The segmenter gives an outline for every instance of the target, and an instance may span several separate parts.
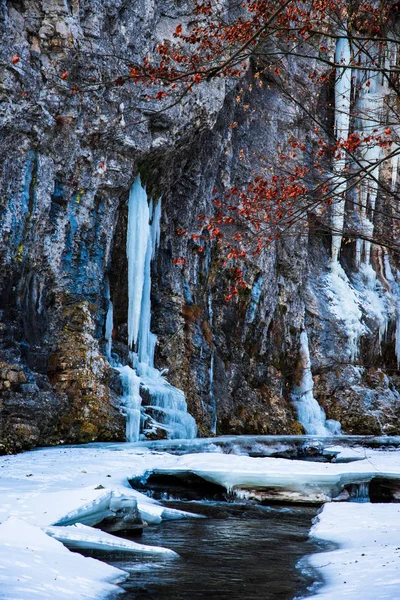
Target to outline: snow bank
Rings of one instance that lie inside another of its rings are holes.
[[[343,503],[325,505],[318,518],[317,524],[313,527],[310,535],[319,539],[333,541],[341,547],[333,552],[315,554],[309,558],[310,565],[320,571],[326,583],[313,599],[320,600],[398,600],[400,596],[400,504],[376,504]]]
[[[338,456],[336,460],[353,460],[349,462],[324,463],[265,457],[257,458],[235,454],[223,454],[216,444],[214,453],[176,455],[147,450],[143,446],[130,444],[105,444],[82,447],[66,447],[43,449],[14,456],[0,457],[0,543],[0,598],[25,600],[33,598],[59,600],[101,597],[102,592],[115,586],[114,573],[107,565],[72,554],[40,529],[76,547],[94,547],[119,551],[125,542],[89,528],[88,524],[102,519],[109,510],[113,514],[121,508],[137,507],[142,518],[149,523],[158,523],[164,519],[188,517],[188,513],[167,508],[129,487],[128,479],[145,478],[149,472],[184,476],[188,472],[220,485],[240,496],[279,500],[317,502],[332,501],[347,484],[368,482],[375,477],[400,479],[400,450],[381,451],[358,447],[350,449],[340,445],[331,446],[327,451]],[[370,526],[373,540],[382,539],[378,524],[390,523],[388,548],[397,533],[400,506],[395,504],[383,506],[381,523],[376,513],[360,512],[380,510],[377,504],[335,503],[326,505],[314,534],[322,538],[324,526],[327,538],[341,544],[351,527],[359,526],[365,536]],[[395,581],[395,573],[381,547],[372,542],[371,554],[381,570],[390,575],[390,581]],[[342,559],[333,552],[331,561],[325,553],[320,565],[331,562],[334,579],[336,566]],[[354,593],[351,599],[388,598],[395,600],[396,596],[373,595],[366,596]],[[351,568],[349,555],[356,550],[345,547],[340,550]],[[160,548],[144,549],[135,547],[137,551],[162,552]],[[347,598],[343,593],[325,598]],[[75,573],[72,585],[68,573]],[[73,523],[82,523],[74,528]]]
[[[42,600],[86,600],[103,598],[122,591],[116,584],[125,580],[127,576],[125,572],[93,559],[71,552],[59,542],[45,534],[38,528],[11,516],[0,527],[0,598],[7,600],[35,599]]]
[[[93,525],[114,514],[109,508],[113,490],[97,490],[89,487],[81,489],[46,493],[35,492],[20,494],[16,497],[10,499],[9,503],[5,497],[0,503],[0,520],[6,516],[16,516],[37,526],[58,525],[70,525],[78,522],[88,525]]]

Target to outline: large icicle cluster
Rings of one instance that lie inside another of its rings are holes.
[[[335,175],[333,183],[335,195],[342,199],[334,201],[332,213],[332,227],[333,231],[332,240],[332,263],[337,262],[339,256],[342,239],[342,233],[344,224],[345,204],[345,196],[347,185],[347,179],[345,175],[346,160],[344,155],[340,154],[339,158],[335,159],[333,167]],[[348,138],[350,122],[350,113],[352,82],[352,72],[351,68],[344,68],[339,70],[336,76],[335,91],[335,122],[336,136],[338,140]],[[351,51],[349,41],[347,37],[342,37],[337,39],[335,58],[335,62],[345,67],[350,64],[351,58]]]
[[[333,161],[332,193],[336,196],[332,207],[332,249],[331,268],[326,277],[325,285],[326,297],[331,311],[343,324],[343,329],[348,341],[346,352],[351,362],[358,358],[360,336],[370,332],[362,311],[379,325],[379,344],[385,339],[389,321],[397,315],[398,331],[400,333],[400,314],[398,296],[398,285],[391,271],[387,250],[381,249],[381,272],[377,278],[376,265],[371,263],[371,239],[374,233],[374,215],[377,201],[380,172],[380,162],[385,152],[378,142],[380,136],[384,136],[384,114],[385,100],[391,94],[386,76],[372,67],[385,61],[386,66],[397,63],[397,50],[392,43],[383,51],[381,44],[371,41],[363,51],[353,48],[344,30],[336,44],[335,61],[338,65],[335,86],[335,131],[337,141],[347,141],[351,128],[361,140],[371,140],[361,144],[356,161],[351,160],[341,151]],[[358,272],[353,274],[350,280],[339,261],[345,218],[345,203],[348,174],[360,170],[358,189],[349,193],[355,200],[355,208],[348,213],[359,233],[356,243],[356,255],[355,262]],[[391,191],[396,189],[399,163],[398,146],[390,149],[392,172]],[[354,51],[356,52],[358,69],[351,68]],[[396,351],[400,357],[400,343],[396,342]],[[352,112],[355,118],[350,119]]]
[[[187,411],[187,405],[183,392],[169,384],[160,371],[154,367],[154,356],[157,337],[150,331],[151,319],[151,262],[155,255],[160,239],[161,200],[154,205],[152,201],[148,202],[147,195],[138,175],[131,189],[128,207],[127,253],[128,263],[128,344],[132,350],[131,357],[133,368],[128,365],[119,367],[124,394],[121,400],[127,417],[127,428],[126,435],[128,441],[138,441],[142,427],[144,436],[151,434],[157,435],[160,430],[164,431],[166,436],[171,439],[194,438],[198,432],[194,419]],[[142,404],[142,396],[146,397],[146,404]]]

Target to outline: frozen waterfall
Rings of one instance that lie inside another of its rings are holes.
[[[119,368],[123,391],[123,395],[121,398],[121,402],[124,408],[124,412],[126,416],[126,440],[130,442],[134,442],[139,440],[141,417],[141,402],[140,387],[141,379],[129,365],[124,366]]]
[[[141,185],[140,178],[138,175],[130,191],[128,206],[127,254],[128,262],[128,345],[132,348],[137,341],[142,314],[143,295],[143,291],[145,284],[145,268],[146,258],[149,252],[148,247],[151,242],[151,235],[149,206],[145,189]]]
[[[299,385],[294,387],[292,398],[298,414],[299,421],[304,428],[307,434],[324,436],[339,435],[341,432],[341,426],[339,422],[334,420],[327,420],[324,410],[319,405],[313,395],[313,382],[309,349],[309,344],[307,332],[303,331],[300,336],[300,354],[302,373]]]
[[[131,349],[131,359],[133,368],[127,365],[119,368],[124,394],[121,400],[127,417],[127,441],[138,441],[141,430],[144,438],[148,435],[157,436],[161,430],[168,439],[194,438],[197,434],[196,420],[188,413],[184,393],[167,382],[162,373],[154,367],[154,356],[157,338],[150,330],[151,320],[151,262],[155,255],[160,239],[161,200],[154,206],[152,201],[148,202],[147,195],[138,175],[130,191],[128,207],[127,254],[128,262],[128,343]]]
[[[105,329],[106,351],[107,360],[111,361],[112,340],[113,324],[113,305],[111,301],[110,294],[110,285],[107,279],[106,286],[106,298],[108,302],[108,307],[106,317]]]

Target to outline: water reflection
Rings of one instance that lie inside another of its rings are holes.
[[[315,573],[305,573],[295,567],[300,558],[317,549],[316,543],[308,540],[308,533],[317,509],[301,507],[266,507],[213,502],[176,502],[168,504],[205,515],[209,518],[168,522],[146,529],[140,541],[144,543],[165,546],[178,552],[180,556],[175,560],[166,560],[154,558],[130,558],[126,560],[116,560],[111,563],[130,572],[131,576],[125,586],[127,593],[123,598],[141,600],[148,598],[183,600],[193,600],[206,598],[226,600],[290,600],[304,591],[315,579]]]

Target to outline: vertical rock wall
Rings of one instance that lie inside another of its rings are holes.
[[[40,444],[124,439],[124,422],[118,408],[118,382],[104,355],[107,278],[114,307],[114,348],[123,357],[126,351],[127,287],[125,246],[126,230],[126,201],[133,178],[139,170],[153,197],[163,196],[161,247],[153,267],[153,331],[160,337],[156,355],[157,368],[168,368],[171,382],[184,390],[201,434],[218,433],[302,433],[291,399],[292,388],[301,375],[299,360],[300,332],[306,327],[310,341],[315,396],[331,418],[341,420],[345,433],[397,433],[400,402],[395,347],[396,314],[392,300],[398,293],[397,259],[377,247],[372,249],[372,266],[378,274],[375,288],[369,297],[355,265],[355,242],[343,239],[341,261],[357,299],[359,329],[363,328],[358,359],[348,359],[349,325],[338,300],[332,297],[330,267],[331,236],[324,225],[330,216],[320,211],[304,215],[295,228],[260,256],[248,259],[245,268],[250,287],[228,303],[224,300],[231,275],[221,264],[216,246],[208,243],[200,254],[195,239],[176,236],[176,228],[195,230],[199,214],[212,214],[212,189],[247,184],[264,156],[273,167],[290,134],[305,138],[309,125],[301,109],[293,105],[279,87],[266,78],[251,94],[252,111],[238,105],[233,83],[218,81],[166,115],[151,116],[143,110],[133,89],[106,86],[84,94],[70,94],[59,75],[74,68],[113,75],[115,63],[98,55],[123,53],[133,60],[152,50],[156,41],[169,34],[188,13],[191,3],[107,1],[66,2],[21,0],[4,2],[0,8],[0,116],[1,122],[0,241],[0,450],[9,452]],[[305,66],[293,59],[282,77],[299,91],[306,90],[306,106],[333,128],[332,113],[326,109],[333,88],[310,87]],[[383,334],[379,315],[370,308],[381,297],[388,326]],[[12,55],[22,57],[18,65],[11,65]],[[177,256],[186,259],[183,265],[173,264]],[[74,63],[67,62],[74,50]]]

